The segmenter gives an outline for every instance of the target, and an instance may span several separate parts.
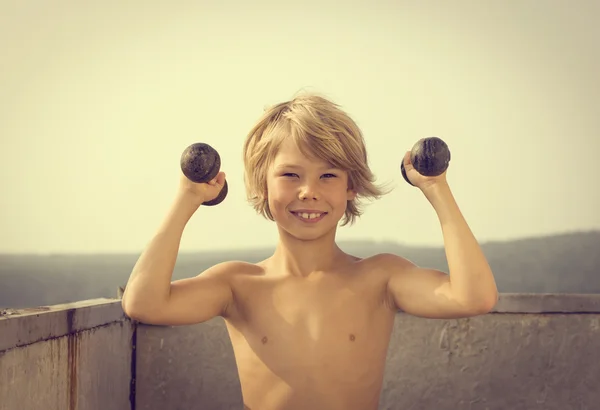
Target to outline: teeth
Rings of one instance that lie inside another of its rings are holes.
[[[298,213],[298,215],[302,217],[304,219],[314,219],[319,217],[322,215],[319,213],[310,213],[312,214],[304,213]]]

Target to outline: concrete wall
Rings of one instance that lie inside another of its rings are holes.
[[[243,409],[242,400],[233,353],[223,321],[219,318],[196,326],[178,327],[134,326],[123,314],[119,300],[93,300],[79,303],[12,312],[0,312],[0,410],[144,410]],[[389,351],[380,409],[443,410],[471,409],[492,410],[583,410],[600,409],[600,295],[503,295],[494,312],[481,317],[457,320],[425,320],[398,313]],[[131,379],[135,379],[135,394],[130,396]]]
[[[0,410],[131,410],[130,387],[131,382],[133,325],[123,314],[119,301],[101,299],[63,305],[14,311],[4,311],[0,317]]]
[[[443,410],[473,409],[490,410],[588,410],[600,408],[600,295],[517,295],[503,294],[493,313],[475,318],[455,320],[429,320],[398,314],[389,350],[380,409]],[[137,341],[137,410],[182,409],[243,409],[241,393],[232,350],[223,321],[219,317],[209,322],[189,327],[160,327],[139,325]]]

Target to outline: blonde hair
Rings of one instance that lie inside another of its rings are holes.
[[[362,133],[357,125],[338,105],[323,97],[315,94],[304,94],[296,97],[289,101],[277,104],[267,109],[247,135],[244,145],[243,155],[245,170],[245,186],[248,200],[257,212],[270,220],[274,219],[269,209],[267,196],[267,172],[274,159],[283,140],[291,137],[304,155],[321,159],[348,173],[348,188],[356,192],[356,198],[348,201],[342,225],[351,224],[362,214],[361,199],[377,199],[386,193],[383,188],[375,184],[375,178],[368,165],[366,149]]]

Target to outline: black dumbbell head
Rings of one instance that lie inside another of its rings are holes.
[[[219,193],[217,197],[209,201],[203,202],[202,206],[203,205],[208,206],[214,206],[220,204],[226,197],[228,193],[228,188],[227,181],[225,181],[223,187]]]
[[[446,143],[441,139],[437,137],[428,137],[420,140],[414,145],[411,151],[411,161],[415,169],[423,176],[437,176],[442,174],[447,169],[451,158],[449,149]]]
[[[220,157],[217,151],[209,145],[204,143],[194,143],[186,148],[182,154],[180,161],[181,169],[185,176],[194,183],[207,183],[216,177],[220,169],[221,163]]]
[[[451,157],[449,149],[446,143],[438,137],[429,137],[421,139],[412,147],[410,156],[412,165],[418,173],[424,176],[437,176],[442,174],[448,168]],[[401,173],[406,182],[414,186],[407,177],[403,160],[401,166]]]

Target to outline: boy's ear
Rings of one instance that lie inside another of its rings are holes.
[[[355,199],[357,195],[357,193],[353,190],[349,188],[347,190],[347,200],[350,201]]]

